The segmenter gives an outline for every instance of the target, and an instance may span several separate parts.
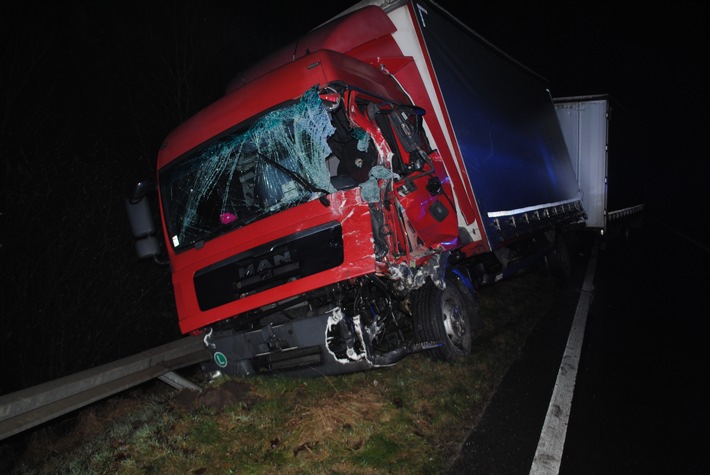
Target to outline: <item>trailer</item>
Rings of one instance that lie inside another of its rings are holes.
[[[645,203],[644,188],[644,170],[647,147],[647,138],[645,126],[640,120],[608,94],[555,98],[554,102],[560,124],[575,171],[577,182],[582,193],[582,202],[587,215],[587,228],[602,236],[602,246],[617,237],[628,238],[630,231],[642,224]]]
[[[164,252],[170,263],[181,332],[201,336],[212,357],[209,373],[240,376],[276,372],[312,376],[362,371],[392,365],[413,352],[424,351],[437,360],[456,361],[468,356],[481,322],[476,290],[541,265],[563,277],[569,273],[568,235],[584,225],[585,214],[575,176],[545,80],[493,46],[433,1],[363,1],[237,75],[227,86],[225,95],[167,135],[158,155],[156,182],[165,251],[158,244],[158,229],[149,221],[148,188],[142,183],[126,202],[139,256],[156,258]]]

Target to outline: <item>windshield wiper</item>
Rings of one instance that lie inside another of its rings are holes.
[[[330,202],[326,197],[329,193],[328,191],[317,187],[311,183],[299,174],[287,168],[281,164],[260,152],[258,152],[259,157],[263,159],[267,162],[285,173],[295,180],[310,192],[315,193],[322,193],[318,198],[321,203],[326,207],[330,206]]]

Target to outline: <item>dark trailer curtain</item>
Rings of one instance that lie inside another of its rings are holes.
[[[418,20],[424,36],[473,188],[489,236],[493,235],[489,217],[502,212],[514,213],[528,208],[579,199],[575,175],[557,119],[555,110],[545,80],[501,52],[438,6],[429,2],[415,2]]]

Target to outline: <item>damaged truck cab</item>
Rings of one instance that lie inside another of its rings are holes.
[[[474,292],[478,286],[497,281],[545,260],[566,264],[563,231],[580,223],[584,216],[571,166],[546,90],[537,86],[539,79],[496,51],[432,2],[382,2],[384,6],[363,2],[241,74],[229,86],[226,95],[174,130],[165,140],[158,155],[159,203],[181,332],[202,337],[212,356],[210,370],[236,376],[281,371],[302,375],[340,374],[391,365],[412,352],[425,350],[434,357],[450,361],[464,358],[470,353],[473,333],[482,324]],[[459,86],[447,82],[450,73],[437,67],[437,37],[428,38],[427,30],[455,28],[459,36],[482,51],[488,61],[501,61],[525,80],[517,90],[499,90],[495,79],[478,80],[471,90],[448,94]],[[138,245],[152,234],[134,230],[140,255],[158,254]],[[129,199],[129,216],[147,198]],[[458,94],[469,94],[462,104],[452,104]],[[499,112],[498,97],[520,104],[504,104]],[[457,113],[458,105],[472,107],[468,112]],[[536,88],[526,91],[531,76]],[[511,136],[521,143],[510,146]]]

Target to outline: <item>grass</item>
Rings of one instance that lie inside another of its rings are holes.
[[[411,355],[392,367],[343,376],[308,379],[275,376],[244,378],[222,378],[200,393],[185,390],[178,392],[158,382],[97,404],[78,413],[72,432],[57,438],[50,429],[38,432],[13,474],[85,474],[108,473],[131,474],[270,474],[443,474],[453,462],[467,435],[473,428],[538,319],[548,311],[555,289],[553,280],[534,272],[482,290],[479,294],[486,326],[475,341],[472,355],[464,362],[453,364],[432,361],[423,353]]]

